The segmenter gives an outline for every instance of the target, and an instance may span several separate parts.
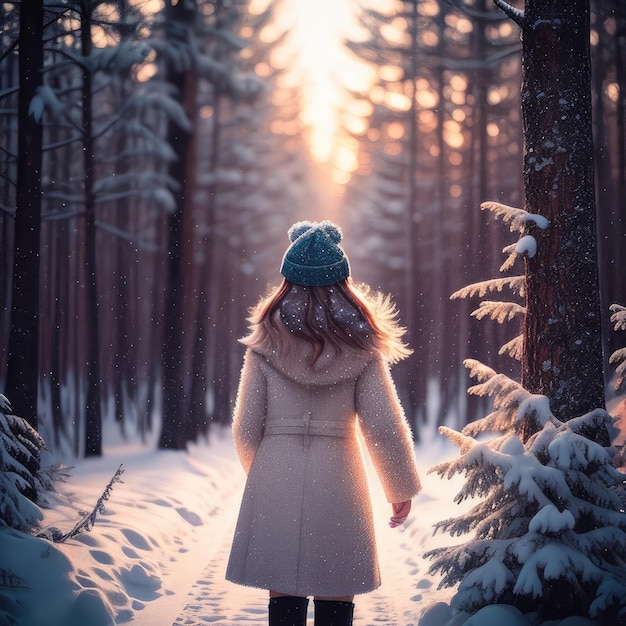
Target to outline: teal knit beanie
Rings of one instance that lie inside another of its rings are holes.
[[[324,286],[339,282],[347,278],[351,274],[348,259],[342,248],[338,245],[342,238],[342,234],[340,228],[328,220],[319,223],[306,221],[297,222],[288,231],[289,238],[292,243],[285,253],[281,265],[281,274],[289,281],[302,286]]]

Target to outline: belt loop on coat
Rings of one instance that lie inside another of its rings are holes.
[[[310,429],[311,413],[310,411],[306,411],[303,416],[303,424],[304,428],[303,439],[303,445],[308,448],[310,445]]]

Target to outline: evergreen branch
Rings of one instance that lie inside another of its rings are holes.
[[[618,304],[612,304],[609,308],[613,313],[609,320],[615,324],[614,329],[616,331],[622,330],[626,330],[626,308]]]
[[[104,513],[104,503],[109,499],[114,483],[122,483],[121,476],[124,472],[122,465],[120,465],[102,493],[92,511],[84,516],[74,527],[74,528],[65,534],[61,534],[57,528],[51,528],[37,536],[51,540],[56,543],[62,543],[84,531],[89,532],[94,527],[98,513]]]
[[[519,255],[517,251],[517,243],[506,246],[501,252],[508,254],[508,257],[500,267],[499,270],[501,272],[505,272],[511,269],[515,263]]]
[[[12,413],[12,409],[9,401],[7,397],[2,394],[0,394],[0,411],[6,414],[10,414]]]
[[[506,354],[517,361],[521,361],[523,354],[523,335],[519,335],[514,338],[500,347],[498,354],[501,355]]]
[[[513,421],[512,416],[512,407],[502,407],[481,418],[464,426],[462,433],[473,438],[479,436],[485,431],[494,432],[503,432],[506,425]]]
[[[483,382],[497,375],[495,371],[477,360],[473,359],[467,359],[463,361],[463,365],[469,370],[469,376],[476,379],[480,382]]]
[[[494,408],[499,408],[517,405],[529,394],[520,384],[503,374],[496,374],[493,378],[473,386],[468,389],[468,393],[472,395],[493,397],[493,402]]]
[[[450,428],[441,425],[438,430],[442,434],[446,436],[451,442],[458,446],[460,450],[460,454],[464,454],[476,444],[476,440]]]
[[[478,296],[483,297],[489,292],[497,291],[501,292],[504,287],[510,288],[513,292],[523,296],[525,280],[524,276],[513,276],[474,283],[454,292],[450,297],[450,299],[464,298]]]
[[[489,210],[497,217],[501,219],[504,223],[509,224],[510,232],[517,231],[522,233],[530,222],[542,230],[548,227],[549,222],[546,218],[540,215],[530,213],[522,209],[516,208],[494,201],[487,201],[480,204],[481,210]]]
[[[622,348],[617,350],[610,355],[609,362],[611,364],[618,364],[615,371],[616,375],[616,379],[614,383],[614,387],[616,390],[620,390],[626,378],[626,348]]]
[[[470,315],[480,320],[488,316],[492,320],[496,321],[501,324],[505,321],[510,321],[517,315],[523,315],[526,311],[525,307],[513,302],[490,301],[484,301],[479,304],[479,308],[473,311]]]
[[[562,423],[552,415],[548,400],[545,396],[533,394],[524,389],[522,385],[503,374],[498,374],[490,368],[475,360],[467,360],[463,363],[470,371],[470,376],[479,380],[479,384],[470,387],[468,391],[471,395],[488,396],[493,397],[493,405],[495,410],[487,416],[465,426],[462,432],[466,435],[474,436],[485,431],[506,432],[511,430],[520,435],[525,442],[533,432],[538,432],[548,421],[558,426]]]

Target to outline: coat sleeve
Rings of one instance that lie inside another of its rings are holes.
[[[246,473],[248,473],[263,435],[265,422],[267,403],[267,390],[266,379],[261,368],[261,356],[249,349],[245,353],[234,412],[232,429],[235,448],[241,463]]]
[[[402,502],[410,499],[419,493],[421,486],[416,464],[412,434],[398,397],[395,386],[386,363],[378,358],[371,361],[357,381],[356,392],[356,408],[360,425],[366,445],[389,502]]]

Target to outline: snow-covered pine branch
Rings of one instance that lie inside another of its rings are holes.
[[[451,442],[458,446],[460,450],[460,454],[464,454],[478,441],[453,429],[441,425],[438,430],[442,434],[446,436]]]
[[[32,530],[43,517],[39,508],[36,504],[39,484],[35,478],[39,469],[40,453],[45,445],[38,433],[23,419],[13,414],[9,401],[4,395],[0,394],[0,524],[28,533]]]
[[[532,258],[536,255],[537,245],[536,239],[532,235],[526,234],[521,237],[516,243],[507,246],[501,251],[508,255],[505,261],[499,268],[500,272],[505,272],[512,268],[517,258],[525,256]]]
[[[480,204],[481,210],[487,210],[492,212],[496,217],[501,219],[505,223],[509,225],[510,231],[524,233],[525,229],[528,224],[533,224],[542,230],[548,228],[549,222],[544,216],[530,213],[524,210],[493,201],[487,201]]]
[[[509,460],[495,449],[494,440],[487,442],[480,442],[464,434],[447,427],[440,427],[440,432],[445,435],[454,443],[459,446],[461,456],[453,460],[439,464],[429,469],[428,473],[436,473],[441,476],[449,479],[458,474],[464,474],[468,477],[470,471],[480,466],[488,465],[493,474],[503,476],[510,467]],[[485,494],[480,492],[482,488],[480,484],[469,481],[455,497],[455,502],[459,503],[467,498]]]
[[[615,370],[616,378],[614,383],[614,387],[616,390],[620,390],[626,380],[626,348],[621,348],[612,353],[609,359],[609,363],[616,366]]]
[[[456,536],[474,530],[474,537],[460,545],[432,550],[425,555],[433,561],[429,573],[443,573],[441,586],[459,585],[451,603],[454,610],[472,613],[489,604],[512,604],[524,613],[534,612],[537,620],[580,614],[612,624],[626,603],[626,518],[618,489],[625,477],[611,465],[611,450],[589,439],[587,433],[606,426],[613,420],[606,411],[599,409],[563,423],[553,417],[544,397],[529,395],[518,411],[526,414],[530,411],[551,418],[524,445],[517,435],[509,433],[495,439],[475,443],[459,458],[432,469],[442,475],[465,474],[466,480],[455,501],[481,497],[486,498],[462,516],[440,522],[435,527]],[[488,368],[479,368],[483,376],[490,374]],[[458,441],[471,442],[470,437],[459,437]]]
[[[501,346],[498,352],[499,355],[506,354],[517,361],[521,361],[523,354],[523,335],[519,335]]]
[[[39,124],[41,121],[44,113],[47,109],[54,115],[60,114],[63,110],[64,106],[57,96],[56,92],[47,84],[43,84],[38,87],[29,105],[29,113]]]
[[[485,382],[498,374],[493,369],[474,359],[467,359],[462,363],[469,371],[470,377],[478,380],[480,382]]]
[[[514,266],[515,262],[519,256],[517,252],[517,243],[506,246],[503,248],[502,252],[508,255],[506,259],[499,269],[500,272],[505,272],[509,270]]]
[[[144,63],[152,51],[151,46],[144,41],[137,42],[125,39],[123,39],[114,45],[101,48],[94,47],[88,57],[83,57],[83,59],[93,73],[100,71],[107,72],[114,70],[121,73],[128,72],[133,65]]]
[[[469,424],[463,428],[462,434],[473,437],[485,432],[496,432],[500,433],[513,432],[520,435],[525,440],[533,433],[540,429],[547,423],[558,423],[551,412],[546,396],[532,394],[523,388],[522,385],[503,374],[499,374],[476,360],[469,359],[464,361],[464,365],[470,370],[470,376],[477,379],[480,383],[469,388],[468,393],[481,396],[487,395],[493,398],[493,405],[495,410],[486,416]]]
[[[626,307],[622,306],[618,304],[612,304],[609,308],[612,312],[610,319],[614,324],[614,330],[617,331],[622,330],[626,330]]]
[[[615,350],[610,356],[609,363],[616,366],[615,370],[616,378],[613,384],[614,389],[619,392],[624,388],[626,380],[626,347]],[[613,304],[609,307],[612,313],[610,319],[614,324],[614,331],[626,330],[626,307],[617,304]]]
[[[493,403],[496,408],[509,405],[513,402],[517,403],[526,398],[530,394],[520,384],[503,374],[499,374],[490,368],[473,359],[465,359],[464,366],[470,370],[470,376],[477,379],[479,382],[468,389],[468,392],[473,395],[483,396],[487,395],[494,398]]]
[[[109,499],[114,484],[124,482],[120,479],[124,471],[121,464],[120,465],[100,496],[91,512],[87,514],[67,533],[62,533],[57,527],[52,527],[42,532],[38,536],[52,541],[56,543],[62,543],[84,531],[88,532],[91,531],[96,521],[97,515],[104,512],[105,502]]]
[[[506,287],[523,297],[524,295],[524,276],[514,276],[512,277],[498,278],[471,284],[456,291],[450,297],[450,299],[464,298],[477,296],[482,297],[488,293],[496,291],[501,292]]]
[[[523,315],[525,312],[525,307],[513,302],[491,301],[482,301],[477,309],[472,312],[471,316],[475,317],[480,320],[486,317],[496,321],[501,324],[506,321],[510,321],[517,315]]]

